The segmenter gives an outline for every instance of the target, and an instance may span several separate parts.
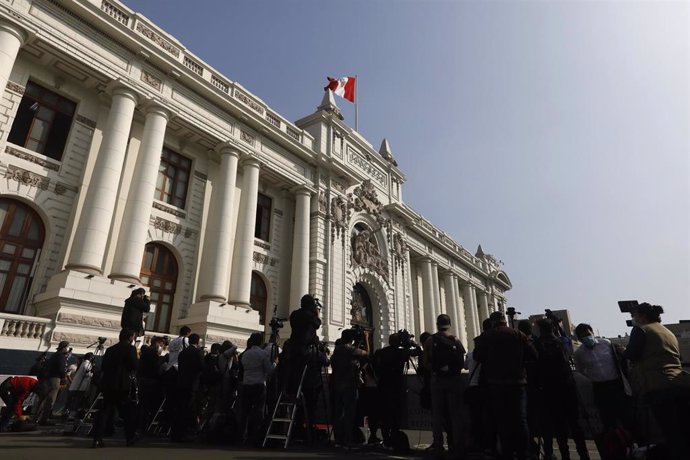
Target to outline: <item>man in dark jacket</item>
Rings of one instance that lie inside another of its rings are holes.
[[[135,389],[136,383],[133,379],[137,369],[138,361],[136,349],[131,343],[135,334],[132,330],[122,329],[119,335],[119,342],[106,350],[101,366],[101,375],[99,389],[103,396],[103,409],[97,412],[93,430],[93,447],[104,447],[103,438],[105,427],[112,424],[115,407],[124,421],[124,427],[127,445],[132,445],[136,440],[136,406]]]
[[[178,374],[175,407],[175,413],[171,429],[170,438],[172,442],[181,442],[185,441],[185,436],[188,429],[192,424],[195,418],[194,401],[194,396],[199,383],[199,378],[203,369],[203,360],[201,352],[199,348],[200,336],[197,334],[191,334],[188,338],[189,346],[180,353],[178,359]]]
[[[498,310],[490,315],[494,327],[482,334],[481,340],[476,342],[473,357],[482,367],[482,375],[488,384],[494,418],[498,423],[498,433],[502,448],[502,458],[513,460],[513,453],[517,454],[518,460],[523,460],[527,458],[529,438],[526,409],[526,376],[525,363],[536,361],[536,352],[523,333],[508,327],[505,315]]]
[[[125,300],[125,305],[122,313],[121,322],[121,327],[135,332],[136,336],[139,337],[144,335],[143,318],[143,314],[150,312],[150,301],[146,295],[146,290],[143,288],[138,288],[133,291],[128,299]]]
[[[301,305],[300,309],[294,311],[290,316],[291,335],[288,344],[288,370],[287,391],[292,394],[296,393],[304,367],[308,362],[308,357],[312,346],[318,345],[319,341],[317,331],[321,325],[321,321],[315,299],[312,295],[306,294],[301,299]],[[304,378],[311,379],[311,374],[318,373],[319,369],[315,369],[310,366],[307,370],[309,374]]]

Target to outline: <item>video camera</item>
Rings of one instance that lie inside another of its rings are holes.
[[[364,326],[358,324],[354,324],[351,329],[354,331],[354,341],[357,347],[363,344],[365,339],[365,330]]]
[[[281,318],[277,316],[278,304],[274,305],[273,316],[269,323],[269,325],[271,329],[274,334],[278,332],[278,330],[284,327],[284,321],[288,320],[285,318]]]
[[[400,347],[405,348],[411,348],[415,345],[413,345],[414,340],[414,336],[411,334],[406,329],[402,329],[397,332],[399,333],[398,334],[400,339]]]
[[[635,309],[639,304],[637,300],[624,300],[622,301],[618,301],[619,308],[621,313],[631,313],[633,309]]]

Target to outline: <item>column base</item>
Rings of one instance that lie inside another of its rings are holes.
[[[97,342],[99,337],[106,337],[106,346],[117,343],[124,301],[131,295],[131,289],[128,283],[73,270],[65,270],[53,276],[49,281],[45,291],[36,296],[34,304],[36,316],[53,320],[55,326],[47,340],[51,347],[63,340],[69,341],[76,352],[81,353],[95,350],[93,344]]]
[[[108,277],[110,279],[121,281],[125,283],[129,283],[131,289],[135,287],[130,285],[134,284],[140,287],[141,283],[140,279],[141,278],[126,274],[111,273]]]
[[[214,343],[221,343],[225,340],[229,340],[243,349],[249,336],[253,332],[265,332],[265,326],[259,324],[259,312],[242,305],[238,305],[210,300],[202,300],[190,306],[188,316],[174,321],[173,331],[184,325],[190,326],[192,332],[201,335],[207,347]]]

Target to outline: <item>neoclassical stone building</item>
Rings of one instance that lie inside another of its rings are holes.
[[[475,256],[403,202],[404,177],[385,138],[378,150],[345,123],[331,93],[327,91],[315,112],[294,122],[285,119],[256,96],[224,76],[147,19],[114,0],[17,0],[0,2],[0,292],[0,349],[39,350],[66,338],[80,351],[101,336],[116,338],[123,301],[135,286],[146,285],[157,308],[147,319],[148,331],[174,334],[185,323],[211,342],[227,338],[243,343],[250,331],[265,330],[274,312],[286,318],[304,293],[315,293],[325,306],[323,338],[332,341],[355,322],[372,328],[377,347],[393,332],[404,327],[416,334],[433,328],[436,314],[447,312],[463,342],[477,334],[480,322],[494,310],[503,309],[510,282],[494,257],[479,250]]]

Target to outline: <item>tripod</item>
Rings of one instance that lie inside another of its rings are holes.
[[[93,401],[81,419],[77,419],[74,423],[72,433],[76,434],[84,426],[88,426],[89,428],[87,435],[92,431],[95,418],[95,414],[102,409],[102,405],[103,397],[101,392],[97,392]],[[92,360],[92,371],[95,376],[96,374],[95,369],[97,362],[97,358],[99,362],[105,353],[105,338],[99,338],[99,340],[86,347],[87,349],[96,346]],[[94,381],[92,379],[88,392],[92,392],[94,388],[96,388]],[[100,372],[100,368],[96,370]]]

